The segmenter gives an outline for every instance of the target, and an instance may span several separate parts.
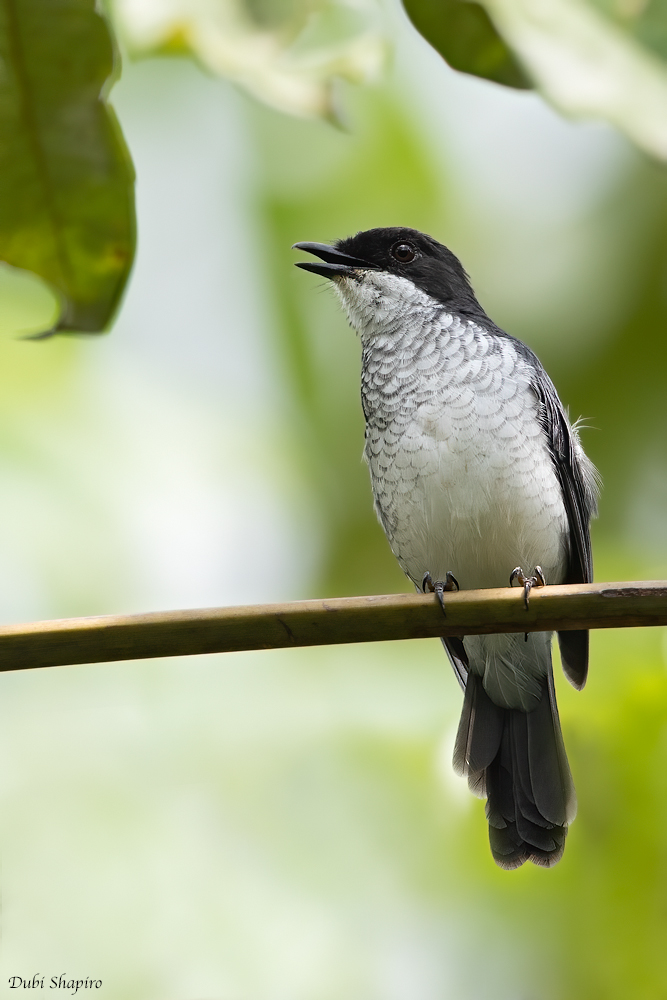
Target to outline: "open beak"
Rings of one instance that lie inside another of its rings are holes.
[[[313,254],[321,259],[322,263],[310,262],[296,262],[295,266],[328,278],[353,274],[358,269],[375,270],[379,269],[374,265],[361,259],[343,253],[328,245],[310,242],[298,242],[291,248],[302,250]]]

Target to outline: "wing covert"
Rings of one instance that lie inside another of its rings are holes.
[[[547,374],[539,364],[532,386],[537,397],[541,422],[545,431],[556,474],[560,483],[569,526],[569,548],[567,569],[564,583],[587,583],[592,581],[593,573],[590,533],[590,520],[597,512],[598,475],[594,467],[583,451],[576,428],[570,424],[554,386]],[[588,666],[588,631],[568,631],[558,633],[559,644],[564,672],[575,688],[580,689],[585,685]]]

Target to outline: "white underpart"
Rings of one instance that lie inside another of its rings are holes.
[[[540,564],[549,584],[563,581],[567,554],[567,515],[530,380],[534,372],[511,341],[451,314],[406,279],[369,270],[335,282],[351,323],[361,337],[364,355],[362,393],[367,422],[365,457],[370,469],[376,509],[393,551],[406,574],[419,587],[426,571],[439,581],[452,571],[462,589],[506,587],[512,570],[520,565],[528,575]],[[484,675],[488,692],[509,707],[529,707],[542,688],[536,680],[549,669],[549,634],[538,634],[525,644],[522,636],[468,637],[465,642],[473,670]]]

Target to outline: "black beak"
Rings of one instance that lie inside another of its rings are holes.
[[[345,254],[326,244],[307,242],[300,242],[293,245],[292,249],[300,249],[311,253],[320,258],[325,263],[305,262],[296,262],[295,266],[328,278],[353,274],[357,269],[378,270],[376,266],[364,260]]]

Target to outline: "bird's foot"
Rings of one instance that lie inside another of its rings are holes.
[[[513,587],[515,579],[523,588],[523,594],[525,607],[528,611],[529,603],[529,595],[533,587],[541,587],[546,585],[545,577],[540,566],[535,566],[534,575],[529,577],[525,576],[521,567],[517,565],[510,575],[509,582],[509,586]]]
[[[434,581],[430,572],[426,572],[422,580],[422,591],[425,593],[435,593],[444,615],[446,614],[444,599],[444,591],[448,592],[459,591],[459,583],[451,572],[447,571],[444,581]]]

